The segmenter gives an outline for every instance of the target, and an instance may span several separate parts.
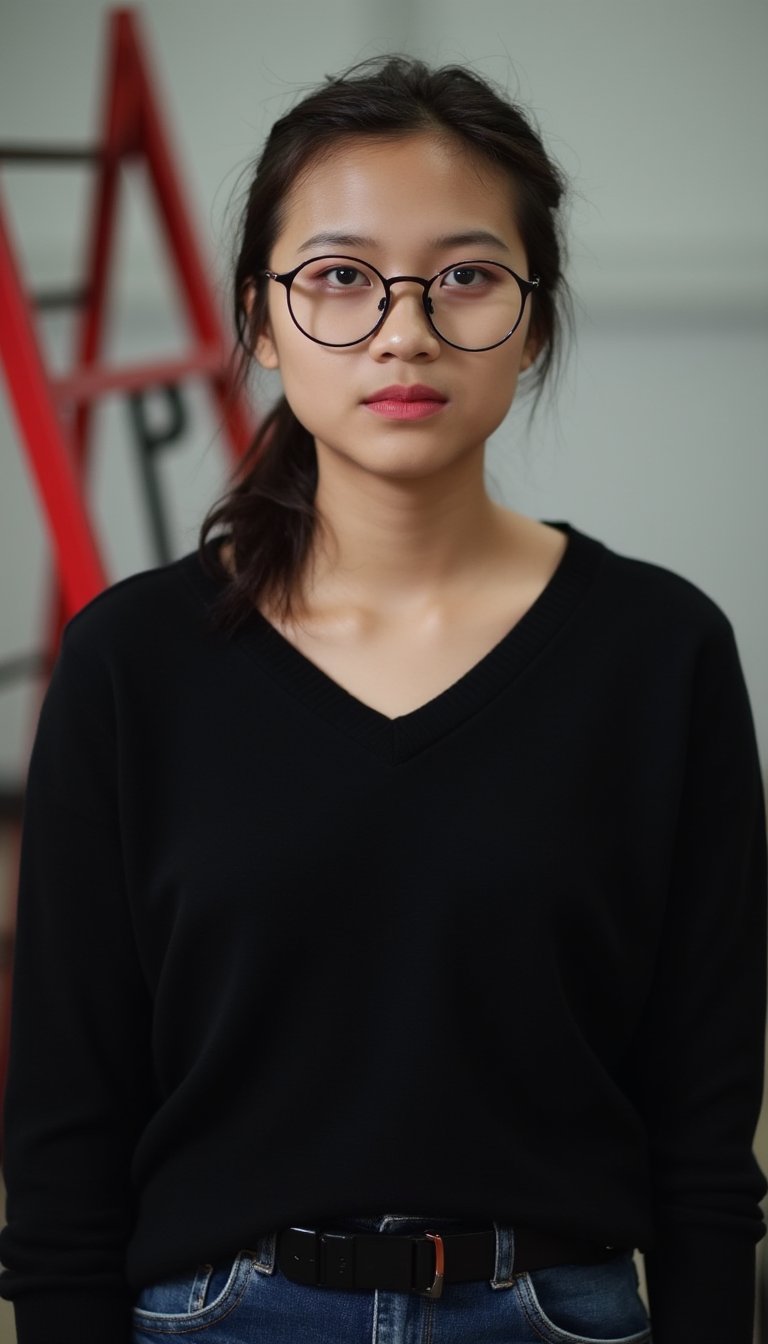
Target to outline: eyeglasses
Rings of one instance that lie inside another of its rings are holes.
[[[298,329],[311,340],[325,346],[342,347],[355,345],[369,338],[380,328],[390,310],[392,285],[408,281],[423,286],[422,303],[428,323],[439,338],[455,348],[479,352],[497,347],[511,337],[521,321],[528,295],[540,286],[538,275],[527,281],[505,265],[488,260],[466,260],[444,267],[430,279],[408,275],[385,278],[374,266],[358,258],[335,254],[311,258],[285,274],[263,269],[256,273],[284,285],[290,314]]]

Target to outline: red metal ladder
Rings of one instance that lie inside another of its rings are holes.
[[[244,398],[234,393],[229,373],[229,347],[170,146],[135,11],[120,8],[109,15],[109,49],[103,138],[97,148],[0,147],[0,162],[92,163],[97,177],[86,259],[86,276],[75,364],[65,377],[49,376],[35,332],[34,302],[27,297],[0,198],[0,354],[21,437],[39,493],[55,553],[57,573],[67,612],[74,612],[105,586],[107,580],[83,490],[92,403],[105,394],[169,385],[196,374],[209,384],[227,437],[236,456],[251,442],[254,425]],[[190,328],[190,348],[179,357],[123,367],[109,367],[100,361],[108,295],[109,273],[116,226],[120,167],[129,162],[146,166]]]
[[[96,147],[0,146],[0,164],[90,164],[95,174],[93,201],[85,250],[85,283],[75,295],[28,296],[0,195],[0,357],[21,441],[39,498],[55,561],[48,657],[52,662],[64,621],[109,583],[86,494],[92,410],[97,399],[112,393],[134,394],[156,387],[173,388],[191,376],[207,382],[224,435],[236,462],[251,442],[256,424],[243,392],[235,387],[231,373],[231,344],[225,336],[218,307],[177,168],[136,12],[128,8],[110,11],[102,134]],[[178,356],[118,367],[102,362],[110,276],[118,216],[120,170],[127,165],[146,168],[189,329],[189,347]],[[36,331],[36,309],[75,302],[80,309],[73,367],[64,377],[49,373]],[[6,1077],[10,981],[7,948],[4,982],[0,996],[0,1090]]]

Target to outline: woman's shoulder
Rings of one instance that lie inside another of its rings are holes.
[[[169,563],[138,571],[113,583],[91,599],[70,618],[64,629],[63,646],[78,653],[105,656],[121,650],[147,653],[160,645],[177,642],[182,632],[197,633],[202,628],[205,611],[206,580],[197,551],[192,551]]]
[[[623,545],[620,540],[600,540],[568,524],[571,535],[603,548],[603,556],[599,571],[599,591],[617,621],[624,620],[634,625],[639,632],[644,625],[661,631],[689,632],[701,635],[724,635],[732,630],[731,621],[720,603],[697,582],[650,555],[653,545],[649,542],[649,556],[638,555],[633,547]]]

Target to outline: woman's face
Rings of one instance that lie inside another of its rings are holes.
[[[394,285],[388,316],[375,334],[356,345],[336,349],[310,341],[290,319],[284,286],[267,279],[267,323],[256,341],[255,356],[264,367],[280,370],[285,395],[298,419],[314,435],[320,459],[324,453],[340,454],[367,471],[390,476],[420,476],[480,448],[505,417],[513,398],[520,372],[537,354],[528,338],[531,297],[514,335],[494,349],[469,352],[442,342],[425,319],[421,285],[406,281]],[[282,274],[314,256],[340,253],[366,260],[385,276],[412,275],[428,278],[451,264],[473,259],[499,261],[529,279],[527,256],[515,223],[514,189],[508,175],[458,143],[429,132],[417,132],[395,139],[348,139],[309,167],[285,201],[282,227],[269,260],[270,269]],[[420,418],[394,418],[370,402],[371,395],[394,385],[404,389],[419,382],[446,398]],[[355,276],[333,274],[328,284],[355,282]]]

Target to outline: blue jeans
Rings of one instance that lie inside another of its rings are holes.
[[[214,1265],[204,1265],[139,1291],[134,1304],[132,1344],[155,1344],[178,1335],[201,1344],[475,1344],[648,1344],[651,1340],[649,1317],[638,1293],[638,1279],[631,1251],[596,1265],[565,1265],[514,1274],[514,1229],[496,1224],[496,1264],[492,1280],[445,1284],[439,1300],[408,1292],[343,1290],[299,1285],[286,1278],[275,1261],[275,1233],[260,1238],[253,1247]],[[429,1228],[445,1231],[462,1226],[459,1219],[383,1215],[379,1217],[324,1220],[321,1226],[340,1231],[416,1232]]]

